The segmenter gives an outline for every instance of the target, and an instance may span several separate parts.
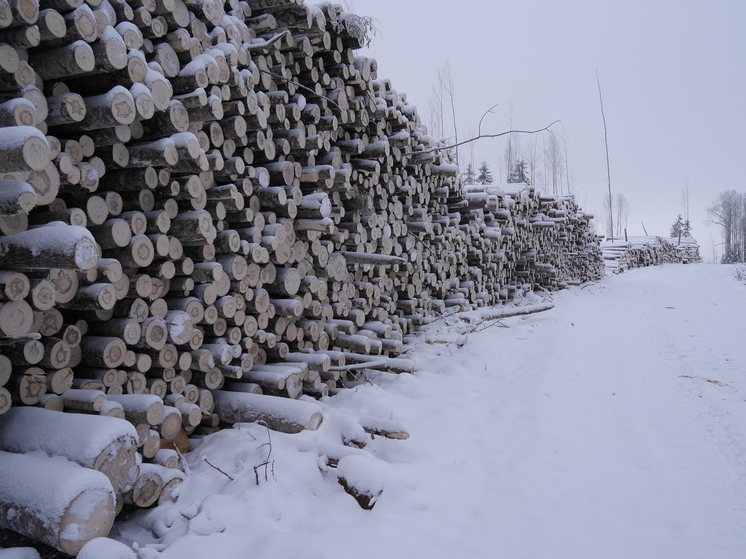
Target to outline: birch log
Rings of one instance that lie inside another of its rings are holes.
[[[98,261],[98,256],[95,249],[95,241],[90,233],[84,228],[76,226],[65,226],[53,224],[23,232],[11,237],[0,237],[0,256],[3,260],[4,265],[13,268],[62,268],[88,270],[94,269]]]
[[[21,454],[0,452],[0,470],[4,473],[0,478],[0,525],[42,542],[70,555],[76,555],[88,541],[108,534],[113,524],[115,516],[116,498],[111,484],[105,475],[59,458],[46,458],[36,454]]]
[[[263,422],[272,429],[289,433],[295,433],[305,430],[317,430],[323,420],[323,414],[319,406],[309,402],[297,401],[274,396],[260,395],[248,393],[234,393],[217,390],[213,392],[215,403],[215,411],[223,422],[227,423],[256,422]]]
[[[126,489],[133,482],[136,469],[134,454],[137,442],[137,434],[132,425],[124,420],[108,417],[61,413],[34,407],[15,407],[0,417],[0,449],[12,452],[29,452],[40,450],[52,455],[63,456],[87,468],[98,470],[108,477],[113,487],[119,491]]]

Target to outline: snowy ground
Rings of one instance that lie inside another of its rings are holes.
[[[214,435],[191,454],[191,476],[178,490],[178,500],[134,517],[120,528],[120,540],[141,543],[143,556],[164,559],[268,559],[405,558],[740,559],[746,556],[746,283],[735,280],[733,267],[706,265],[670,265],[633,271],[551,296],[556,308],[466,334],[474,325],[438,322],[425,332],[411,354],[420,367],[417,375],[379,375],[370,383],[327,401],[326,420],[318,432],[291,435],[272,434],[272,469],[253,468],[265,460],[269,448],[266,429],[252,425]],[[340,433],[354,431],[354,414],[397,420],[408,427],[411,437],[406,442],[376,438],[363,450],[382,494],[372,511],[364,511],[341,487],[317,451],[324,445],[340,444]],[[227,475],[199,460],[204,456]]]

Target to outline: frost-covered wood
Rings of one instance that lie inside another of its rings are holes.
[[[80,559],[100,559],[105,557],[107,559],[137,559],[137,554],[132,549],[120,542],[106,537],[97,537],[87,542],[80,550],[77,556]]]
[[[598,277],[602,262],[590,220],[571,197],[544,196],[529,185],[490,187],[460,184],[451,153],[429,135],[414,107],[385,80],[378,78],[377,63],[354,52],[363,42],[340,7],[327,3],[309,10],[298,1],[105,3],[56,0],[42,3],[35,30],[18,18],[0,31],[0,119],[0,179],[29,186],[0,188],[0,328],[4,337],[38,335],[43,341],[6,351],[12,375],[5,385],[12,402],[45,403],[44,391],[64,393],[71,386],[108,392],[100,413],[122,413],[138,430],[141,453],[152,458],[171,436],[186,450],[187,432],[218,430],[221,421],[264,421],[283,431],[317,427],[322,415],[312,403],[290,400],[303,394],[317,398],[342,390],[364,368],[412,373],[415,363],[401,358],[408,335],[442,313],[491,308],[531,289],[557,289]],[[118,394],[166,403],[162,419],[111,401]],[[405,436],[400,425],[367,425],[382,436]],[[230,392],[251,397],[251,406],[229,406]],[[69,344],[69,363],[62,354],[55,339]],[[73,342],[64,335],[73,326],[83,338]]]
[[[305,430],[317,430],[323,420],[323,414],[320,407],[312,403],[293,400],[279,397],[245,393],[228,392],[217,390],[213,392],[215,400],[215,411],[223,422],[232,424],[246,422],[263,422],[274,430],[290,433],[295,433]]]
[[[15,235],[0,237],[0,256],[5,267],[20,269],[47,268],[63,268],[87,270],[94,269],[98,261],[98,256],[95,249],[95,242],[91,234],[84,227],[49,224],[50,225],[19,233]]]
[[[39,171],[48,166],[51,159],[50,147],[44,135],[37,129],[31,126],[11,126],[3,128],[0,138],[0,172],[27,171]]]
[[[38,454],[21,454],[0,452],[0,470],[4,473],[0,478],[0,525],[47,544],[74,556],[88,541],[108,534],[114,522],[116,498],[110,482],[103,474],[83,467],[58,457],[49,459]]]
[[[33,323],[33,311],[30,305],[25,301],[20,301],[0,302],[0,331],[7,336],[19,336],[27,334],[31,331]]]
[[[116,396],[109,396],[109,400],[120,403],[125,413],[125,417],[135,425],[145,423],[149,425],[158,425],[162,421],[164,413],[164,407],[161,398],[154,395],[142,394],[125,394]]]
[[[384,491],[387,479],[387,471],[391,466],[387,463],[372,457],[354,454],[340,458],[336,471],[339,483],[344,487],[345,491],[355,498],[358,503],[363,509],[371,510],[380,496]]]
[[[161,467],[155,464],[142,464],[139,468],[139,472],[137,478],[129,489],[123,493],[124,502],[128,504],[144,508],[149,506],[157,501],[163,488],[163,480],[160,475]]]
[[[134,455],[137,439],[136,432],[131,424],[123,420],[107,417],[63,413],[32,407],[15,407],[0,417],[0,449],[12,452],[31,452],[40,450],[52,455],[63,456],[85,467],[100,471],[110,479],[113,487],[120,491],[130,486],[133,481],[136,470]]]
[[[699,246],[693,238],[671,239],[650,236],[648,237],[633,237],[626,240],[608,240],[602,243],[601,247],[606,269],[614,273],[620,273],[632,268],[658,265],[666,263],[687,263],[700,261]]]
[[[27,183],[23,181],[5,180],[0,180],[0,214],[9,215],[14,215],[23,212],[27,212],[36,206],[37,200],[36,194],[32,187]]]

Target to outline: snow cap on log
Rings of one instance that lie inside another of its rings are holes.
[[[273,396],[215,390],[213,393],[215,405],[215,411],[223,422],[235,424],[245,422],[263,422],[271,429],[288,433],[298,433],[305,429],[312,430],[317,430],[323,419],[323,415],[321,407],[314,403]]]
[[[59,457],[47,457],[40,454],[20,454],[0,452],[0,470],[3,474],[0,478],[0,526],[10,529],[45,543],[71,555],[76,555],[86,542],[109,533],[114,521],[116,505],[116,498],[110,482],[102,473],[85,468]]]
[[[62,413],[35,407],[13,407],[0,417],[0,449],[12,452],[25,452],[42,451],[52,455],[63,456],[85,467],[100,470],[108,476],[117,490],[122,490],[132,482],[136,473],[134,454],[138,440],[137,433],[133,425],[127,421],[115,418],[95,415]]]
[[[94,269],[98,262],[98,256],[95,241],[91,233],[84,227],[67,225],[61,222],[51,222],[50,224],[13,235],[0,237],[0,256],[7,267],[79,269],[85,271]]]
[[[0,172],[27,171],[41,171],[49,165],[51,158],[50,146],[44,134],[36,128],[31,126],[11,126],[4,127],[0,139]]]
[[[372,509],[385,487],[391,466],[386,462],[371,457],[358,455],[349,455],[340,459],[336,471],[339,482],[349,494],[355,498],[362,508],[368,510]]]
[[[105,537],[99,537],[91,540],[84,545],[77,556],[80,559],[137,559],[136,553],[130,548],[124,544],[115,540]]]
[[[37,196],[35,191],[27,182],[14,180],[0,180],[0,215],[14,215],[21,212],[27,213],[37,205]]]

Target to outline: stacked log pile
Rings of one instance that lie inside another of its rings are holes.
[[[673,245],[674,245],[679,255],[679,261],[684,264],[701,262],[702,260],[700,253],[700,248],[697,241],[691,237],[683,237],[679,238],[671,238],[667,241]]]
[[[365,39],[359,18],[328,2],[311,7],[295,0],[0,0],[0,405],[0,430],[25,424],[8,410],[29,406],[111,418],[135,426],[134,444],[120,442],[109,477],[119,505],[149,506],[182,478],[165,470],[187,437],[213,432],[226,423],[260,420],[286,432],[319,426],[319,408],[299,396],[323,397],[343,388],[359,368],[376,367],[412,372],[412,362],[400,358],[406,336],[438,313],[508,302],[518,288],[556,289],[599,277],[603,263],[589,220],[571,197],[544,196],[531,187],[463,187],[448,150],[428,135],[415,110],[386,80],[378,80],[376,61],[355,55]],[[1,442],[0,450],[19,452],[31,448]]]
[[[606,267],[609,272],[620,273],[632,268],[660,265],[667,263],[688,263],[701,261],[698,243],[692,238],[672,239],[665,239],[661,237],[648,236],[646,237],[631,237],[627,240],[610,240],[602,243],[601,248]]]

